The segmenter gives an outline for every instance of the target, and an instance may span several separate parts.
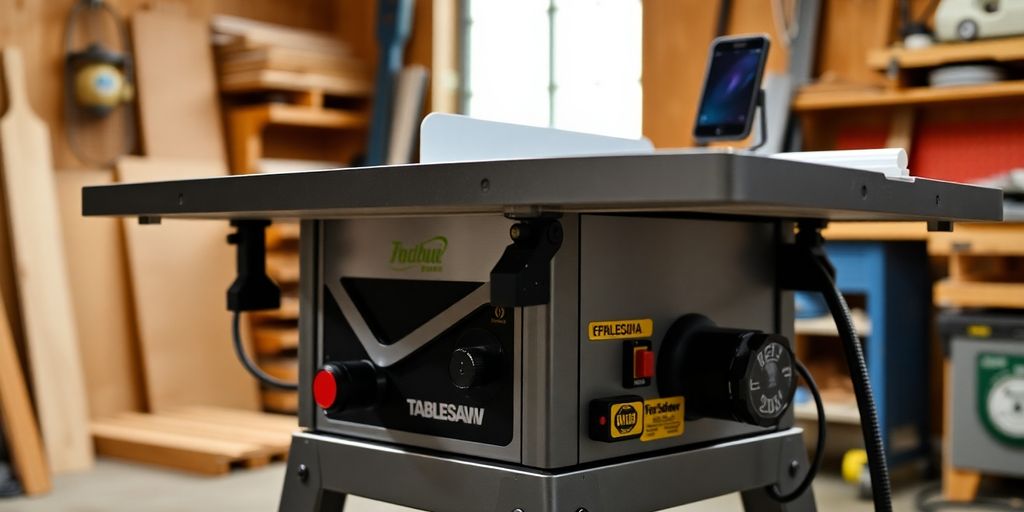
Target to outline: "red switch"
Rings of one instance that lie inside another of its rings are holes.
[[[654,376],[655,362],[654,352],[647,348],[638,348],[634,349],[634,379],[649,379]]]
[[[622,385],[625,389],[651,385],[656,363],[655,353],[649,340],[628,340],[623,343]]]

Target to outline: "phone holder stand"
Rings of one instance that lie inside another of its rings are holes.
[[[765,104],[765,94],[764,89],[760,89],[757,94],[755,106],[755,114],[756,116],[759,110],[759,126],[752,145],[747,148],[747,151],[752,152],[761,147],[767,142],[767,121],[766,123],[767,110]]]

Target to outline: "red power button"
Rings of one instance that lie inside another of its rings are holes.
[[[641,349],[636,349],[634,352],[634,379],[649,379],[654,376],[655,362],[654,352],[646,348]]]
[[[338,389],[338,383],[334,372],[328,367],[318,371],[314,378],[313,385],[313,391],[314,399],[318,406],[324,409],[330,409],[335,405]]]

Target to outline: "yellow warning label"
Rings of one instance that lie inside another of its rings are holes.
[[[982,324],[974,324],[968,326],[967,330],[967,334],[972,337],[979,338],[988,338],[992,335],[992,330],[991,326]]]
[[[610,431],[612,438],[619,438],[623,437],[634,436],[642,432],[644,422],[643,420],[644,402],[636,401],[638,402],[625,402],[612,405],[610,413],[612,423]]]
[[[683,435],[684,428],[684,397],[672,397],[644,400],[644,426],[641,441],[650,441]]]
[[[588,325],[588,336],[591,341],[604,340],[616,340],[627,339],[648,338],[653,335],[653,323],[652,319],[633,319],[631,320],[623,320],[590,322]]]

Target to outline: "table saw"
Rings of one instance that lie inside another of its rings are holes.
[[[88,187],[83,190],[84,215],[135,216],[148,224],[166,218],[248,221],[299,219],[301,223],[300,402],[280,511],[337,511],[348,494],[434,511],[575,512],[655,510],[739,491],[748,510],[814,510],[811,490],[785,503],[773,500],[766,488],[793,489],[809,466],[802,431],[793,423],[793,299],[783,275],[793,266],[785,249],[794,243],[794,224],[835,220],[925,220],[934,229],[950,229],[954,222],[1001,220],[1003,199],[999,190],[923,179],[891,179],[878,173],[721,150],[508,159],[333,170]]]

